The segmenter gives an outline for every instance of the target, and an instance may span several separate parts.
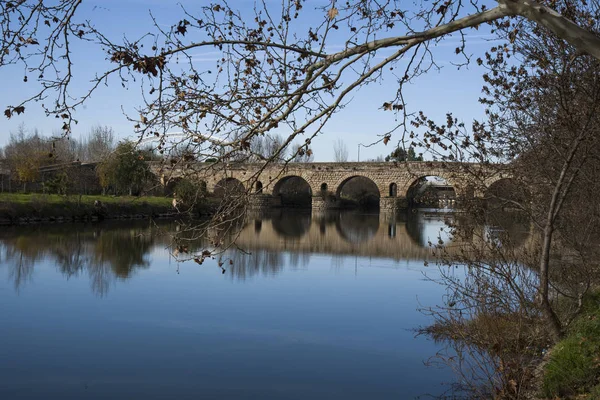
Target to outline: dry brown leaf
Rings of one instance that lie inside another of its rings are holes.
[[[330,20],[333,20],[339,13],[337,8],[333,7],[327,13]]]

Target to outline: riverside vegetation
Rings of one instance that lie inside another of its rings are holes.
[[[584,298],[584,307],[581,314],[576,319],[568,330],[564,338],[555,345],[550,351],[548,360],[544,367],[544,372],[542,386],[542,392],[547,399],[565,398],[573,398],[591,400],[600,399],[600,292],[596,292]]]
[[[165,160],[148,148],[137,148],[133,142],[125,140],[115,144],[113,130],[105,126],[94,127],[89,133],[87,139],[66,141],[42,136],[36,129],[29,131],[22,124],[2,149],[2,192],[0,196],[0,222],[4,224],[51,221],[89,220],[93,219],[171,216],[186,214],[197,215],[212,213],[219,201],[207,195],[205,188],[190,179],[182,179],[163,188],[150,172],[147,161]],[[174,192],[177,196],[178,207],[173,207]]]
[[[161,197],[134,197],[124,196],[120,197],[97,195],[67,195],[45,194],[1,193],[0,198],[0,222],[4,224],[43,222],[53,221],[94,220],[109,218],[136,217],[155,217],[173,215],[172,199]],[[98,201],[103,206],[97,207]]]

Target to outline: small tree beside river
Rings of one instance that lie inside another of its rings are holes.
[[[103,191],[111,190],[116,194],[126,194],[131,195],[138,194],[142,190],[144,185],[150,180],[151,173],[145,159],[144,152],[136,148],[135,144],[130,141],[122,141],[117,146],[115,150],[103,161],[97,166],[97,172]]]

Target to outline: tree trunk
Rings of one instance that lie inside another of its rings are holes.
[[[538,291],[539,299],[542,310],[554,337],[557,339],[562,336],[562,325],[558,317],[551,306],[549,299],[549,274],[550,254],[555,223],[557,217],[568,194],[577,172],[573,172],[568,180],[567,177],[568,170],[572,167],[575,156],[588,130],[586,126],[573,141],[572,146],[566,158],[563,163],[560,174],[556,183],[555,183],[544,226],[543,239],[539,267],[540,271],[540,285]]]
[[[544,231],[542,249],[539,268],[540,270],[539,299],[544,316],[549,326],[551,334],[556,341],[562,336],[562,325],[558,317],[554,311],[549,300],[549,274],[550,252],[553,234],[553,221],[549,220],[552,218],[552,211],[548,213],[549,219],[546,224]]]

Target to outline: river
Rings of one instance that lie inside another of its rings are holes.
[[[428,240],[436,241],[447,214],[418,212],[395,218],[353,212],[313,215],[309,212],[290,210],[248,216],[236,242],[240,249],[230,249],[217,260],[179,262],[171,256],[170,233],[182,229],[175,221],[155,225],[146,221],[28,226],[3,228],[0,237],[0,399],[102,399],[113,398],[168,399],[393,399],[429,398],[447,392],[454,379],[452,370],[425,365],[442,346],[414,332],[431,321],[418,308],[440,304],[445,289],[426,278],[435,278],[438,272],[430,260]]]

